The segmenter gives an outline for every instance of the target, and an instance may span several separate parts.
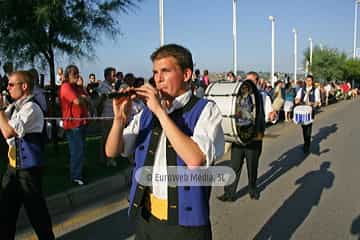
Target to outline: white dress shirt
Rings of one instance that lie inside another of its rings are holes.
[[[28,100],[34,96],[30,94],[30,96],[20,99],[13,103],[8,106],[5,112],[6,115],[9,119],[9,124],[15,131],[18,137],[20,138],[24,137],[26,133],[38,133],[42,132],[44,122],[44,118],[43,113],[40,107],[35,103]],[[15,146],[15,137],[10,138],[6,140],[9,146]],[[11,112],[13,108],[15,108],[12,113]]]
[[[312,87],[306,87],[305,91],[305,95],[303,99],[301,99],[302,92],[302,88],[300,88],[297,92],[296,99],[300,100],[300,101],[305,103],[308,102],[309,94],[311,91]],[[315,101],[316,103],[320,103],[321,102],[320,97],[320,92],[318,88],[315,88],[314,91],[315,97]]]
[[[272,107],[272,103],[271,99],[269,95],[263,91],[259,91],[262,97],[263,103],[264,112],[265,118],[265,123],[271,122],[270,121],[270,116],[269,114],[274,111]],[[278,116],[272,122],[272,123],[276,123],[277,119],[278,121]]]
[[[101,117],[112,117],[114,116],[113,111],[112,99],[106,98],[103,105],[103,109],[101,115]],[[100,94],[108,94],[112,92],[113,90],[111,83],[105,80],[101,82],[100,83],[98,89],[97,87],[97,92]]]
[[[224,134],[221,126],[222,116],[219,109],[214,102],[208,102],[201,113],[194,129],[193,137],[192,135],[191,138],[199,147],[206,157],[205,166],[210,166],[214,161],[222,156],[224,152]],[[166,137],[163,130],[158,145],[155,155],[153,174],[152,189],[153,193],[157,198],[165,200],[167,199],[167,181],[155,181],[155,174],[159,174],[163,175],[167,172],[166,168],[167,164],[166,157]],[[123,156],[129,156],[134,150],[136,138],[139,132],[141,115],[143,111],[142,110],[139,114],[135,115],[133,119],[124,130],[123,137],[124,149]],[[171,107],[166,111],[169,113],[184,106],[189,101],[192,94],[190,90],[182,95],[175,98]]]

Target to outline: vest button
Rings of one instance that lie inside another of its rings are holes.
[[[186,207],[185,210],[188,211],[192,211],[192,207]]]
[[[189,191],[190,190],[190,186],[185,186],[184,189],[185,191]]]

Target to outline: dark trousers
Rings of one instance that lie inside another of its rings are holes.
[[[232,184],[225,186],[224,191],[228,194],[235,194],[236,192],[242,169],[243,164],[245,158],[247,167],[249,191],[253,191],[257,188],[256,184],[258,172],[259,160],[262,150],[262,141],[255,141],[245,146],[233,143],[231,150],[231,168],[235,171],[236,175],[236,179]]]
[[[42,169],[38,167],[24,170],[19,170],[9,167],[3,176],[1,184],[0,205],[0,239],[5,240],[15,239],[16,224],[20,208],[23,204],[31,224],[40,240],[50,240],[55,239],[52,229],[52,225],[44,197],[43,197],[41,184],[42,180]]]
[[[311,140],[312,128],[312,123],[308,125],[302,125],[303,134],[304,144],[305,147],[308,148],[310,147]]]
[[[211,226],[210,224],[205,226],[193,227],[188,227],[177,225],[171,225],[163,221],[159,220],[154,217],[147,211],[143,209],[139,217],[136,229],[136,235],[135,240],[156,240],[160,239],[183,240],[212,240]]]

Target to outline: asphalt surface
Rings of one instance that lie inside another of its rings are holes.
[[[213,233],[213,239],[277,239],[328,239],[360,239],[360,189],[358,185],[360,173],[359,141],[360,131],[359,119],[360,115],[360,100],[350,100],[326,107],[323,112],[317,115],[313,127],[311,152],[306,156],[302,151],[302,132],[301,127],[290,123],[279,124],[270,128],[267,132],[260,161],[258,184],[261,190],[261,200],[251,200],[246,193],[247,177],[246,167],[244,165],[238,188],[237,201],[229,203],[220,202],[215,196],[221,195],[223,191],[221,187],[214,187],[211,199],[211,217]],[[62,221],[57,221],[54,227],[56,234],[61,240],[134,239],[134,223],[127,218],[127,202],[121,194],[102,198],[96,203],[61,217]],[[229,163],[228,153],[219,164],[225,165]],[[19,234],[17,239],[32,239],[34,238]]]

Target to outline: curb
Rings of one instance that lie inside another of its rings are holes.
[[[105,195],[109,195],[115,193],[120,193],[124,191],[129,185],[130,174],[131,172],[131,168],[126,168],[119,173],[113,176],[108,177],[89,184],[84,186],[78,187],[73,188],[61,193],[51,196],[46,199],[47,205],[53,223],[56,215],[57,216],[93,202],[101,198]],[[18,220],[17,224],[17,228],[24,228],[30,226],[30,223],[23,207],[20,211]]]

